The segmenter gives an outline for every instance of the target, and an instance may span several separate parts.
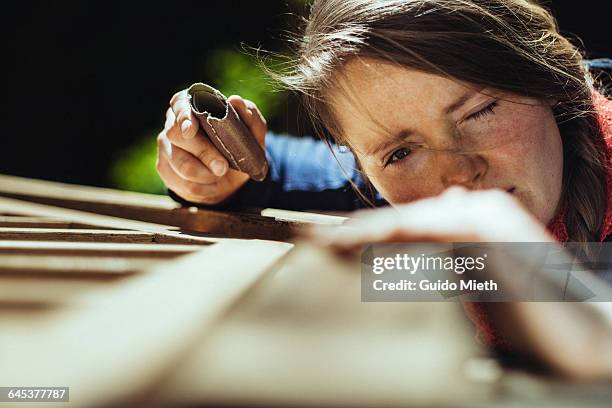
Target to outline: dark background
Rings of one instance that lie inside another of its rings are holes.
[[[0,173],[103,186],[118,186],[109,174],[109,167],[125,149],[143,138],[154,138],[163,125],[163,114],[173,93],[195,81],[214,82],[214,78],[206,78],[205,69],[207,51],[224,48],[239,50],[241,43],[277,51],[282,47],[281,32],[294,24],[296,19],[287,17],[287,13],[299,13],[306,9],[302,1],[285,1],[165,2],[110,2],[66,1],[14,2],[2,10],[2,31],[3,93],[5,102],[0,153]],[[609,30],[612,15],[606,1],[548,1],[559,22],[562,32],[571,33],[581,38],[590,57],[610,57]],[[294,102],[290,98],[270,120],[271,130],[299,133]]]

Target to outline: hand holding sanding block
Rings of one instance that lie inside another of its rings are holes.
[[[195,83],[188,88],[192,112],[198,119],[202,128],[215,146],[229,162],[230,168],[246,173],[254,180],[261,181],[265,179],[268,169],[268,164],[264,151],[247,127],[240,119],[236,111],[221,92],[211,86],[201,83]]]

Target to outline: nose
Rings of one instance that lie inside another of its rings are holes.
[[[440,159],[442,162],[442,183],[445,188],[456,185],[462,186],[469,189],[479,189],[483,178],[488,169],[488,165],[486,161],[482,156],[475,154],[466,154],[451,152],[445,152]]]

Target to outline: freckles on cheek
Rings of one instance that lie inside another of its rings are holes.
[[[542,144],[545,142],[541,136],[540,125],[528,115],[515,114],[510,116],[500,124],[494,132],[493,137],[501,142],[497,149],[499,154],[511,159],[514,167],[525,170],[529,167],[533,166],[533,157],[537,155],[542,149]],[[526,164],[531,166],[525,167]]]
[[[515,183],[521,193],[520,197],[524,203],[541,222],[546,223],[551,219],[554,214],[561,192],[563,165],[563,148],[557,125],[551,112],[541,107],[522,107],[520,114],[510,115],[499,129],[500,135],[508,141],[491,156],[498,164],[496,174],[503,174],[505,179],[510,183]]]
[[[413,178],[403,177],[399,174],[392,175],[370,175],[369,177],[374,187],[392,205],[408,203],[423,198],[434,196],[440,192],[433,189],[430,180],[417,179]]]
[[[509,138],[517,162],[524,166],[524,172],[528,172],[529,169],[550,173],[551,167],[555,167],[551,161],[556,161],[556,157],[559,149],[560,139],[556,130],[556,124],[553,119],[541,114],[516,115],[511,122],[506,125],[506,131],[511,135]],[[535,110],[538,108],[531,108]]]

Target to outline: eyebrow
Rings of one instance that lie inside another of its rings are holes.
[[[381,151],[386,149],[390,146],[398,143],[402,141],[411,134],[414,132],[411,130],[405,129],[401,131],[396,135],[390,138],[386,141],[379,144],[371,150],[367,151],[367,154],[372,156],[376,155]]]

